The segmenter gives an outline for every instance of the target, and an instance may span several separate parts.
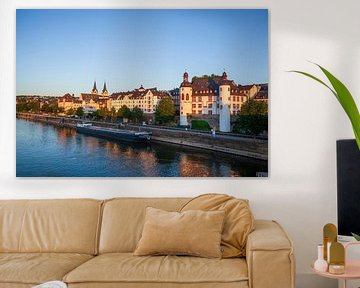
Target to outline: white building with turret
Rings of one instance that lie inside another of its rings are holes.
[[[229,132],[231,128],[230,121],[230,115],[236,115],[246,101],[255,97],[259,92],[263,84],[255,84],[243,86],[242,85],[238,85],[232,80],[228,80],[226,72],[223,73],[222,76],[215,75],[199,77],[194,77],[190,83],[188,74],[186,71],[183,75],[183,80],[179,87],[180,113],[180,125],[189,125],[189,115],[219,115],[219,130],[225,132]]]

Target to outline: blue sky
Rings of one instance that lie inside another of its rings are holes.
[[[225,69],[229,79],[233,79],[239,84],[260,83],[268,81],[268,14],[266,10],[116,10],[17,10],[16,45],[17,95],[26,94],[52,95],[59,96],[69,92],[77,95],[81,92],[90,92],[95,79],[100,90],[105,79],[110,93],[114,92],[131,90],[140,86],[164,89],[171,89],[180,85],[185,68],[189,72],[189,77],[215,73],[220,75]]]

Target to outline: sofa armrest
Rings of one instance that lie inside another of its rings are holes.
[[[293,252],[293,246],[291,241],[282,227],[277,222],[268,220],[255,220],[255,229],[248,237],[246,251],[246,258],[248,267],[249,281],[249,288],[266,288],[270,287],[283,288],[294,288],[295,284],[294,282],[295,262]]]

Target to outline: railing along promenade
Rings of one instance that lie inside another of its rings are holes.
[[[91,123],[96,126],[118,129],[135,130],[147,131],[152,133],[152,140],[162,142],[205,149],[218,152],[228,153],[260,160],[268,160],[268,142],[267,137],[256,137],[240,134],[216,132],[215,135],[208,131],[195,130],[175,127],[167,127],[155,125],[125,124],[110,122],[87,120],[77,118],[53,116],[45,114],[35,114],[31,113],[17,112],[16,114],[18,118],[50,124],[61,127],[65,127],[76,128],[76,124],[84,122]]]

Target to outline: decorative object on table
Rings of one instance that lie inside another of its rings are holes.
[[[359,245],[360,247],[360,242],[348,242],[343,246],[340,242],[335,242],[331,244],[330,259],[330,264],[328,267],[328,271],[321,270],[315,267],[315,263],[311,266],[314,272],[320,276],[334,279],[338,279],[338,281],[342,281],[342,287],[346,288],[348,280],[355,280],[360,279],[360,260],[354,260],[349,258],[349,246]]]
[[[326,272],[328,268],[328,264],[327,261],[324,260],[324,246],[323,244],[319,244],[318,247],[318,257],[314,264],[314,269],[321,272]]]
[[[329,273],[334,274],[343,274],[345,271],[345,251],[344,247],[341,243],[337,242],[333,242],[332,244],[331,242],[330,252],[329,271]]]
[[[36,286],[31,287],[34,288],[67,288],[67,287],[66,283],[59,281],[49,281],[51,282],[47,282]]]
[[[331,223],[327,223],[329,224],[324,225],[323,230],[323,242],[324,256],[324,260],[326,260],[329,264],[329,253],[331,245],[331,243],[336,242],[337,242],[337,226]]]
[[[330,82],[332,86],[332,88],[324,82],[318,78],[308,73],[300,71],[295,70],[289,71],[304,75],[313,79],[322,84],[330,90],[335,96],[343,108],[347,115],[352,125],[354,133],[359,150],[360,150],[360,114],[357,107],[355,102],[351,94],[344,84],[328,71],[325,68],[315,63],[314,64],[318,66],[325,75]]]

